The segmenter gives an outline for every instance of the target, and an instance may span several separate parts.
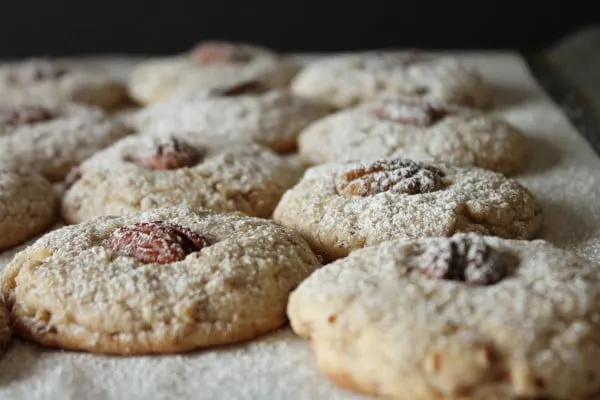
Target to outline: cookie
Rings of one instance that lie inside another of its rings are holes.
[[[175,93],[181,95],[185,93],[192,94],[200,90],[206,90],[231,85],[250,80],[259,80],[268,87],[277,88],[287,87],[292,77],[296,72],[296,67],[276,53],[263,47],[241,43],[208,41],[200,43],[186,53],[168,57],[153,59],[143,62],[133,70],[128,84],[130,96],[143,105],[166,100]]]
[[[600,268],[590,262],[541,240],[532,241],[508,240],[471,234],[458,234],[450,238],[433,238],[393,241],[354,252],[350,256],[317,271],[292,293],[287,312],[295,333],[310,339],[320,369],[338,384],[362,393],[400,400],[467,399],[583,399],[600,388],[600,318]]]
[[[30,59],[17,63],[10,64],[0,67],[0,101],[25,101],[59,103],[81,103],[85,105],[95,106],[107,110],[111,110],[117,107],[126,100],[127,95],[125,86],[100,70],[92,70],[79,67],[70,66],[56,60],[44,59]]]
[[[133,136],[126,138],[82,163],[73,176],[71,185],[64,195],[62,205],[62,217],[71,224],[106,215],[126,215],[140,211],[183,204],[220,211],[239,211],[251,216],[266,217],[270,216],[282,194],[297,182],[302,172],[291,163],[285,161],[269,150],[253,143],[213,141],[200,137],[194,138],[188,134],[183,139],[175,135],[156,134],[141,136]]]
[[[4,353],[11,339],[12,335],[12,326],[8,312],[3,302],[0,298],[0,356]]]
[[[319,262],[306,243],[295,233],[268,220],[246,217],[239,214],[221,214],[180,207],[148,211],[125,217],[104,217],[51,232],[17,255],[3,272],[2,289],[18,333],[43,345],[92,352],[123,354],[168,353],[188,351],[201,347],[226,344],[251,339],[280,326],[286,322],[285,310],[289,293],[319,266]]]
[[[443,56],[433,56],[409,52],[403,53],[381,52],[330,56],[310,63],[294,78],[291,87],[295,94],[325,101],[339,108],[350,107],[379,96],[396,95],[419,97],[429,101],[438,101],[478,108],[487,107],[491,101],[490,90],[477,72],[471,69],[455,58]]]
[[[509,175],[517,172],[523,167],[527,154],[527,141],[525,136],[513,126],[496,118],[475,110],[417,99],[396,98],[376,101],[351,109],[344,110],[313,123],[301,133],[298,142],[302,158],[312,164],[376,158],[401,157],[415,159],[430,159],[465,166],[476,166]]]
[[[37,172],[24,170],[13,170],[0,165],[0,250],[18,245],[35,236],[51,225],[55,221],[58,202],[51,184]],[[0,334],[0,342],[2,342]]]
[[[251,140],[279,152],[288,152],[296,149],[298,133],[312,122],[326,115],[331,111],[330,107],[320,102],[301,98],[283,90],[270,90],[256,80],[208,92],[202,92],[193,96],[174,99],[153,105],[139,112],[134,119],[134,125],[141,130],[165,130],[190,131],[209,136],[224,137],[236,140]]]
[[[433,236],[449,236],[458,232],[473,232],[513,239],[531,239],[539,229],[542,221],[542,211],[540,205],[530,192],[515,181],[493,172],[476,168],[466,168],[435,162],[418,162],[407,159],[387,159],[382,160],[326,164],[308,169],[299,183],[284,194],[273,215],[274,219],[284,225],[298,230],[317,253],[321,254],[328,260],[344,257],[354,250],[402,237],[414,238]]]
[[[73,167],[94,153],[132,132],[123,125],[109,119],[101,110],[71,104],[57,105],[41,105],[37,103],[23,104],[5,104],[0,104],[0,163],[17,167],[25,166],[40,172],[49,179],[54,181],[63,179]]]

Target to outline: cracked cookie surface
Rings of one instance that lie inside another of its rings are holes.
[[[300,232],[317,252],[329,260],[346,256],[350,251],[363,247],[402,237],[448,236],[458,232],[475,232],[507,238],[526,239],[532,238],[539,229],[542,221],[541,206],[532,194],[517,182],[497,173],[477,168],[464,168],[442,163],[430,162],[420,162],[398,159],[356,162],[330,163],[308,169],[298,184],[284,194],[273,215],[275,220]]]
[[[140,354],[181,352],[203,347],[249,340],[284,324],[286,320],[285,310],[289,293],[321,264],[307,244],[293,231],[267,220],[242,216],[238,213],[223,214],[178,207],[153,210],[125,217],[104,217],[50,232],[16,255],[3,272],[2,291],[15,322],[15,329],[21,335],[46,346],[94,352],[121,354]]]
[[[52,181],[61,180],[68,174],[71,168],[98,151],[130,133],[130,129],[119,123],[110,119],[101,110],[72,104],[54,105],[35,103],[1,103],[0,108],[0,164],[10,165],[15,168],[26,167],[38,171]]]
[[[51,183],[35,171],[15,170],[4,167],[0,163],[0,250],[20,244],[41,232],[55,221],[58,201]]]
[[[312,164],[384,157],[400,157],[430,159],[459,165],[483,168],[508,175],[521,171],[527,156],[527,141],[525,136],[514,127],[507,123],[478,111],[437,102],[431,102],[418,99],[397,98],[370,102],[355,108],[341,111],[310,124],[299,136],[299,151],[303,159]]]
[[[196,132],[209,136],[228,138],[235,140],[251,140],[280,152],[288,152],[296,149],[298,133],[312,122],[330,113],[330,107],[320,102],[301,98],[283,90],[267,90],[261,93],[243,92],[238,95],[224,95],[212,94],[208,91],[191,96],[186,96],[153,105],[140,112],[133,118],[134,124],[139,130],[162,130],[166,129]]]
[[[600,290],[600,268],[590,262],[541,240],[522,241],[459,234],[453,237],[393,241],[354,252],[348,257],[318,270],[291,294],[287,312],[294,331],[301,336],[310,338],[319,369],[340,385],[362,393],[401,400],[466,399],[480,400],[529,398],[584,399],[600,388]],[[425,276],[421,269],[430,267],[428,253],[439,251],[441,245],[465,239],[479,241],[500,257],[507,267],[507,275],[495,283],[484,286]]]
[[[257,80],[272,88],[282,88],[287,86],[291,78],[296,73],[296,67],[279,55],[268,49],[262,47],[241,43],[226,43],[204,42],[185,53],[169,57],[159,58],[143,62],[134,69],[130,77],[128,85],[130,95],[141,104],[150,104],[166,100],[171,97],[238,83],[250,80]],[[236,54],[244,55],[237,58]]]
[[[97,153],[79,166],[72,183],[63,196],[62,207],[63,218],[70,223],[76,223],[104,215],[125,215],[140,211],[183,204],[220,211],[240,211],[250,216],[269,217],[283,193],[296,183],[302,173],[302,169],[278,156],[270,150],[250,142],[236,142],[213,140],[187,133],[183,137],[167,132],[156,133],[128,137]]]
[[[339,108],[349,107],[381,96],[392,95],[414,96],[433,101],[441,101],[478,108],[483,108],[489,105],[491,98],[490,90],[477,72],[469,68],[457,59],[450,57],[439,57],[410,53],[367,52],[367,53],[332,56],[317,60],[307,65],[294,79],[291,86],[293,92],[302,96],[319,99]]]
[[[124,85],[110,77],[103,71],[70,66],[55,60],[39,58],[41,59],[31,59],[17,63],[10,64],[0,67],[0,99],[8,101],[34,101],[56,103],[79,103],[104,109],[111,110],[121,105],[126,100],[126,91]]]

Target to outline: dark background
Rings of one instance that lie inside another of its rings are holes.
[[[0,58],[49,55],[69,55],[99,53],[169,53],[183,50],[202,39],[224,39],[255,42],[284,51],[325,51],[396,47],[407,47],[431,49],[516,49],[531,51],[547,46],[580,27],[600,22],[600,12],[594,10],[596,1],[475,0],[414,0],[372,1],[261,0],[212,0],[194,1],[172,0],[0,0]]]

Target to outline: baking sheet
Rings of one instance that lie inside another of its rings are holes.
[[[0,364],[0,399],[168,399],[185,397],[207,399],[321,399],[342,400],[363,398],[333,386],[317,372],[307,342],[294,336],[287,327],[246,344],[196,352],[188,355],[120,358],[39,348],[35,345],[15,340]],[[529,168],[516,178],[533,191],[541,201],[545,214],[544,228],[540,236],[565,249],[570,249],[594,261],[600,261],[600,158],[541,89],[530,74],[523,59],[519,55],[510,53],[459,54],[468,63],[477,67],[494,86],[498,99],[495,112],[526,132],[531,144],[531,159]],[[125,77],[132,61],[121,57],[103,57],[80,61],[84,63],[107,66],[111,72]],[[0,268],[9,261],[14,251],[0,255]]]

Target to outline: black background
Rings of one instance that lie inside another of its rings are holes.
[[[0,0],[0,58],[13,57],[102,53],[169,53],[183,50],[202,39],[225,39],[260,43],[282,51],[325,51],[396,47],[435,49],[506,49],[535,50],[545,47],[578,28],[600,21],[600,12],[595,10],[594,1],[478,0],[446,1],[442,0],[350,1],[281,0],[261,1],[205,0],[201,1],[159,0]]]

